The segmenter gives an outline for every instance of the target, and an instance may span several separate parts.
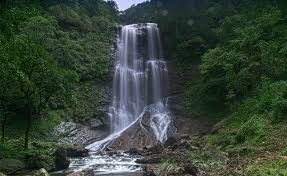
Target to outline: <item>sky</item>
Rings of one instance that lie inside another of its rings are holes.
[[[134,4],[137,4],[148,0],[113,0],[118,4],[119,10],[123,11],[124,10],[125,10]]]

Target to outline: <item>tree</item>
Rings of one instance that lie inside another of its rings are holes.
[[[112,9],[113,13],[116,15],[119,9],[118,10],[118,6],[117,3],[113,0],[108,0],[107,2],[108,6]]]
[[[3,144],[5,140],[5,129],[9,114],[11,114],[11,110],[8,108],[15,102],[16,96],[17,98],[18,93],[16,88],[18,84],[16,79],[17,75],[17,71],[15,65],[8,60],[10,60],[9,56],[5,50],[5,47],[2,46],[0,49],[0,80],[1,84],[0,89],[0,117],[2,117],[1,126],[1,140]]]
[[[17,81],[19,84],[19,90],[22,96],[21,98],[26,107],[24,109],[25,113],[25,117],[27,121],[25,133],[25,148],[28,148],[29,140],[29,135],[33,120],[34,119],[47,109],[58,108],[57,103],[60,103],[59,97],[67,95],[72,89],[73,85],[77,80],[77,75],[73,72],[62,69],[58,67],[55,63],[49,56],[46,50],[45,50],[39,45],[34,43],[25,36],[17,36],[11,43],[9,48],[9,52],[17,65],[18,73]],[[56,107],[48,106],[52,101],[56,103]]]
[[[200,66],[203,83],[207,85],[216,81],[221,86],[221,90],[226,90],[220,95],[224,95],[224,99],[230,104],[231,102],[238,101],[247,96],[251,92],[255,90],[262,81],[262,77],[267,77],[274,80],[286,79],[286,50],[283,43],[286,43],[286,30],[282,28],[284,26],[281,12],[275,8],[268,8],[261,12],[243,14],[226,18],[218,30],[223,40],[220,45],[204,54],[202,66]],[[230,36],[224,34],[229,31]],[[227,84],[221,84],[222,80]]]

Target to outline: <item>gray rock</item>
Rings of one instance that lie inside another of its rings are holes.
[[[67,154],[67,156],[70,157],[87,157],[89,154],[89,150],[85,148],[82,146],[69,146],[66,148]]]
[[[123,152],[131,155],[141,155],[142,153],[143,152],[139,149],[135,148],[131,148],[130,150]]]
[[[136,163],[141,164],[159,164],[162,160],[167,158],[167,157],[159,155],[155,156],[152,156],[139,159],[136,160]]]
[[[0,176],[6,176],[6,175],[0,172]]]
[[[63,144],[74,145],[74,144],[78,144],[84,146],[88,145],[94,142],[102,139],[108,136],[109,134],[109,129],[107,125],[103,125],[101,122],[90,119],[85,122],[85,124],[77,124],[73,122],[63,122],[56,127],[55,131],[55,135],[59,137],[59,142]]]
[[[167,140],[164,145],[166,147],[172,147],[178,143],[179,141],[179,139],[175,136],[170,136]]]
[[[43,168],[39,170],[34,173],[33,176],[49,176],[48,172]]]
[[[1,159],[0,162],[0,170],[5,173],[9,173],[14,172],[18,170],[20,170],[24,168],[25,168],[25,167],[24,163],[18,160],[14,159]]]
[[[66,176],[95,176],[95,173],[91,170],[89,170],[87,171],[75,172],[68,175]]]
[[[159,154],[163,152],[164,148],[161,144],[157,144],[157,145],[145,147],[144,150],[144,155],[150,155]]]
[[[45,159],[38,155],[27,155],[26,158],[26,165],[29,169],[33,169],[37,170],[35,169],[47,168],[48,166],[47,161]]]
[[[133,148],[137,148],[140,149],[150,145],[153,146],[157,144],[157,141],[155,137],[152,129],[150,126],[150,115],[149,113],[145,113],[141,119],[124,132],[122,133],[120,137],[115,140],[109,147],[112,150],[120,150],[127,151]]]
[[[224,127],[228,122],[228,119],[224,119],[222,120],[216,124],[215,124],[211,130],[211,133],[214,134],[218,133],[218,131]]]
[[[55,166],[57,170],[63,170],[68,168],[70,163],[70,161],[67,156],[67,152],[65,148],[61,147],[59,148],[58,148],[54,154],[55,159],[54,157]]]
[[[148,165],[150,164],[146,165],[145,166],[143,170],[144,172],[144,176],[156,176],[155,171],[159,169],[158,167],[160,166],[156,164],[157,165]]]
[[[197,176],[198,171],[196,167],[190,164],[188,164],[184,166],[184,172],[187,174],[189,174],[193,176]]]

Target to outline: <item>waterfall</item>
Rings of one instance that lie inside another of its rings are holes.
[[[107,155],[101,155],[97,153],[104,149],[123,134],[123,132],[140,122],[144,118],[145,114],[149,114],[150,126],[156,139],[162,143],[166,141],[169,130],[171,119],[167,104],[168,76],[168,72],[166,63],[163,59],[160,35],[157,25],[152,23],[122,26],[118,44],[117,61],[115,65],[115,69],[113,85],[113,100],[111,105],[109,114],[111,121],[111,134],[103,140],[97,141],[85,147],[92,151],[89,157],[82,158],[71,160],[70,169],[77,171],[92,169],[97,173],[107,174],[116,173],[130,173],[142,170],[141,166],[135,162],[137,158],[130,157],[125,154],[116,157]]]
[[[166,63],[163,59],[161,42],[159,30],[157,24],[151,23],[145,24],[135,24],[122,26],[119,36],[117,59],[115,66],[114,80],[113,83],[113,99],[109,114],[111,121],[111,135],[104,139],[87,146],[88,149],[97,150],[105,148],[108,145],[115,139],[119,137],[123,132],[134,124],[147,112],[150,114],[150,125],[157,140],[163,143],[167,139],[168,131],[171,121],[171,119],[167,104],[168,76],[168,72]]]
[[[111,109],[111,132],[114,133],[124,129],[134,121],[139,116],[145,105],[144,95],[145,73],[143,69],[143,60],[138,57],[137,46],[138,42],[137,33],[137,29],[133,25],[129,25],[123,27],[121,32],[120,41],[118,45],[119,52],[118,53],[118,62],[115,71],[113,87],[113,103]]]
[[[123,26],[121,30],[120,39],[118,46],[119,51],[118,56],[118,61],[115,72],[113,87],[113,103],[111,109],[111,129],[114,134],[124,129],[137,119],[141,113],[146,109],[144,108],[150,105],[149,111],[151,111],[151,125],[154,130],[156,138],[163,143],[167,137],[167,130],[170,123],[170,118],[166,103],[164,102],[167,95],[167,85],[168,79],[166,62],[163,60],[161,43],[159,31],[157,24],[152,23],[148,23],[144,25],[131,25]],[[144,36],[146,36],[146,40],[147,46],[144,46],[145,57],[141,55],[138,39]]]

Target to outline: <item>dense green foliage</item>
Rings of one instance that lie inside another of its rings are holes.
[[[136,22],[145,22],[150,21],[157,22],[160,26],[164,40],[169,41],[164,43],[168,49],[167,58],[175,61],[178,66],[178,72],[182,77],[187,99],[186,104],[188,109],[198,109],[192,106],[200,106],[201,111],[206,111],[205,107],[209,108],[213,106],[224,109],[229,108],[233,109],[233,105],[257,92],[263,82],[269,79],[269,82],[282,80],[286,80],[286,55],[285,51],[286,35],[286,23],[284,7],[284,1],[250,1],[246,0],[232,1],[223,1],[211,0],[207,1],[185,0],[179,2],[170,0],[171,1],[151,0],[153,1],[143,3],[129,9],[122,15],[122,20],[127,23]]]
[[[224,153],[232,151],[236,151],[247,160],[246,152],[241,152],[242,148],[250,148],[257,147],[264,151],[272,145],[273,151],[267,150],[275,156],[282,155],[281,151],[286,147],[286,133],[284,137],[287,114],[287,86],[287,55],[286,50],[287,34],[286,1],[280,0],[269,1],[265,0],[234,0],[230,1],[210,0],[201,1],[195,0],[151,0],[128,9],[121,17],[124,23],[143,22],[155,22],[159,24],[167,53],[166,58],[177,64],[177,72],[180,77],[186,112],[193,114],[201,114],[219,118],[223,126],[214,134],[206,136],[202,142],[206,145],[205,152],[217,148]],[[286,165],[286,161],[281,159],[271,159],[267,157],[257,164],[246,162],[252,166],[247,168],[248,175],[286,175],[286,170],[282,168]],[[215,170],[219,168],[220,163],[216,162],[218,167],[214,167],[214,159],[210,161],[204,158],[204,153],[199,154],[193,153],[191,158],[194,162],[194,157],[200,158],[195,164],[206,169]],[[264,166],[271,167],[264,170]],[[252,160],[258,160],[255,156]],[[255,152],[258,156],[260,152]],[[218,156],[210,155],[215,158]]]
[[[21,0],[13,1],[7,0],[0,2],[1,7],[0,16],[0,80],[1,84],[0,89],[0,110],[1,138],[3,143],[8,139],[7,146],[9,146],[12,140],[19,138],[25,140],[25,148],[29,147],[29,136],[42,138],[41,134],[46,135],[48,137],[50,133],[45,133],[47,129],[52,130],[55,124],[59,123],[60,119],[80,121],[93,117],[101,116],[99,109],[103,106],[105,95],[103,86],[99,84],[105,82],[109,77],[109,70],[111,65],[110,52],[112,46],[114,26],[117,21],[117,5],[112,1],[93,0],[83,1],[74,0],[70,1],[58,1],[54,0],[44,1],[27,1]],[[6,153],[0,153],[0,158]]]
[[[155,22],[159,24],[167,60],[176,64],[176,71],[180,78],[182,97],[187,115],[192,114],[207,115],[211,117],[217,117],[219,122],[212,133],[194,141],[202,149],[190,152],[191,163],[211,175],[221,175],[223,170],[226,175],[236,175],[239,167],[249,175],[286,175],[287,155],[286,127],[287,109],[287,4],[285,0],[151,0],[132,7],[119,16],[123,23]],[[0,115],[1,133],[0,158],[18,158],[33,166],[30,157],[42,162],[41,167],[50,167],[56,146],[52,143],[33,143],[29,141],[40,141],[45,136],[45,142],[54,140],[50,132],[62,120],[82,122],[92,117],[104,117],[102,109],[107,99],[105,84],[109,79],[109,73],[111,65],[110,52],[113,43],[115,23],[118,19],[118,10],[114,1],[92,0],[5,0],[0,2]],[[163,161],[158,172],[161,176],[178,169],[180,164],[173,161]],[[29,150],[21,150],[23,142]],[[236,160],[236,164],[225,165],[230,161]]]

